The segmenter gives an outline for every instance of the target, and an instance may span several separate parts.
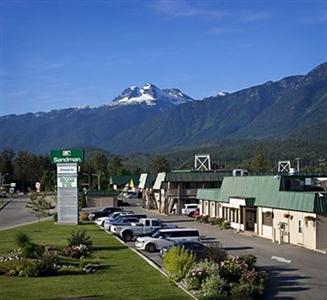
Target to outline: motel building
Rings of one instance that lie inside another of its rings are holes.
[[[327,194],[326,190],[327,176],[289,175],[278,175],[274,176],[256,176],[224,177],[221,187],[217,189],[198,189],[197,198],[200,203],[200,214],[218,218],[222,218],[229,221],[232,227],[238,231],[247,231],[281,244],[287,243],[318,251],[326,254],[327,248]]]

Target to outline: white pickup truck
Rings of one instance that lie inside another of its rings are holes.
[[[147,233],[153,231],[154,229],[161,228],[168,228],[177,227],[174,225],[168,225],[163,223],[159,220],[154,218],[142,218],[139,222],[135,223],[131,223],[131,225],[129,226],[121,226],[117,225],[117,226],[113,225],[110,229],[113,234],[118,235],[125,241],[130,241],[133,237],[136,234]]]

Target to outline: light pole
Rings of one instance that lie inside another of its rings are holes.
[[[90,192],[90,184],[91,180],[90,179],[90,175],[88,173],[84,173],[81,175],[84,175],[88,177],[88,189]]]
[[[2,175],[2,173],[0,173],[0,188],[2,189],[4,185],[5,180],[5,176],[9,175],[9,173],[6,173]]]
[[[97,186],[99,188],[97,188],[99,192],[101,189],[100,181],[101,179],[101,175],[104,173],[99,173],[93,174],[95,173],[91,174],[96,177],[97,177]]]

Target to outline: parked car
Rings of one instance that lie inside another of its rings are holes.
[[[153,235],[149,237],[137,237],[135,244],[136,248],[140,250],[145,250],[149,252],[153,252],[159,250],[163,247],[167,247],[174,244],[176,241],[187,240],[195,241],[199,241],[199,233],[197,229],[187,228],[176,228],[172,229],[161,229]]]
[[[160,220],[153,218],[143,218],[137,223],[133,223],[129,226],[125,226],[120,228],[115,228],[115,234],[119,234],[121,238],[125,241],[130,241],[133,237],[135,233],[146,233],[151,231],[156,228],[175,228],[178,226],[169,224],[162,223]],[[111,231],[113,232],[113,227],[111,227]]]
[[[191,204],[185,204],[183,208],[182,209],[182,214],[190,216],[199,208],[199,204],[193,203]]]
[[[134,216],[127,216],[124,218],[120,218],[117,220],[113,221],[110,225],[109,230],[112,231],[111,229],[114,227],[118,227],[130,225],[133,222],[138,222],[139,220],[139,218]]]
[[[138,237],[148,237],[153,235],[158,231],[162,229],[163,228],[153,228],[151,231],[142,233],[137,232],[133,233],[133,236],[131,240],[135,242]]]
[[[199,242],[191,241],[185,240],[187,241],[181,241],[174,243],[174,244],[167,247],[162,247],[160,251],[160,256],[163,258],[169,250],[170,248],[174,246],[176,247],[180,247],[186,250],[195,255],[197,259],[204,258],[207,250],[207,247],[203,244]]]
[[[129,214],[127,215],[122,215],[118,217],[114,220],[105,220],[104,224],[104,228],[109,231],[110,231],[111,224],[112,225],[121,219],[123,219],[127,217],[134,217],[136,218],[134,222],[138,222],[141,218],[146,218],[147,216],[143,214]]]
[[[114,220],[118,218],[123,215],[134,214],[134,212],[130,211],[118,211],[110,214],[109,216],[105,217],[101,217],[96,219],[95,222],[98,225],[103,227],[106,220]]]
[[[97,211],[91,212],[88,216],[89,220],[93,221],[98,218],[100,217],[104,217],[109,215],[114,212],[119,211],[124,211],[124,209],[119,207],[107,207]]]

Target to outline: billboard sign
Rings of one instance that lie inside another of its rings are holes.
[[[60,150],[52,150],[51,153],[51,159],[53,163],[83,163],[84,161],[84,153],[83,149],[62,149]]]

